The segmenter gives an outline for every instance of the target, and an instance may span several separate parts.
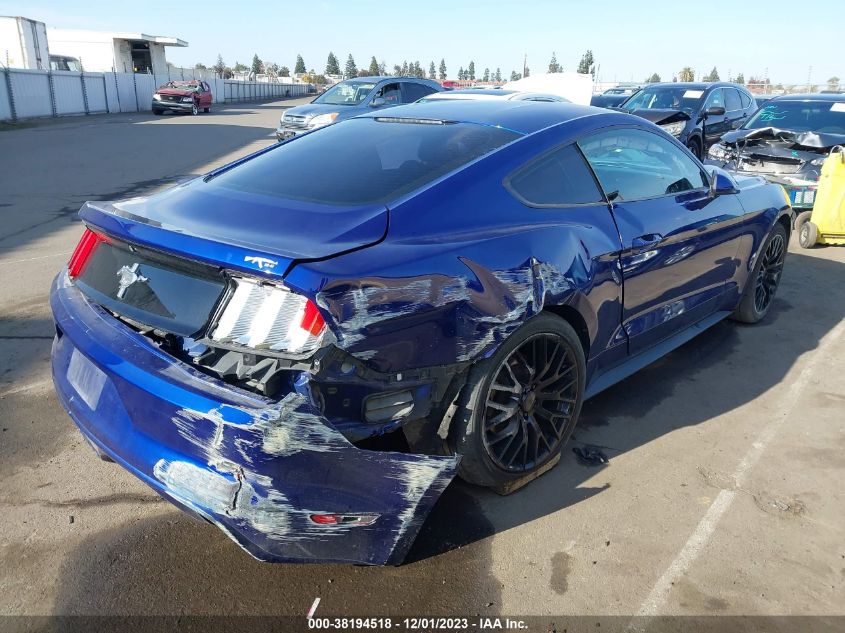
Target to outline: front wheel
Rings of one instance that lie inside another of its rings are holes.
[[[454,427],[454,450],[463,456],[458,474],[465,480],[483,486],[500,487],[538,471],[555,457],[572,434],[580,412],[585,386],[585,356],[579,338],[568,322],[556,316],[544,313],[532,319],[512,334],[492,357],[476,364],[471,371],[462,395]]]
[[[192,106],[191,111],[192,116],[197,116],[199,112],[199,109],[196,103],[195,102]]]
[[[703,160],[703,154],[702,145],[700,141],[696,138],[691,138],[688,143],[687,146],[692,153],[700,160]]]
[[[771,231],[749,277],[739,305],[732,315],[735,320],[750,324],[757,323],[765,317],[769,310],[780,282],[787,249],[787,231],[779,221]]]

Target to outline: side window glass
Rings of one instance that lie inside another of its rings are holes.
[[[590,170],[575,145],[572,144],[545,155],[521,168],[510,177],[508,184],[511,191],[522,201],[530,205],[545,206],[557,206],[603,202],[603,197]]]
[[[735,89],[729,88],[724,90],[725,94],[726,106],[725,106],[727,111],[739,111],[743,109],[742,103],[740,97],[740,93]]]
[[[714,107],[726,107],[724,101],[723,95],[723,91],[721,88],[717,88],[710,93],[707,98],[704,108],[704,110]]]
[[[401,90],[399,82],[384,85],[375,96],[383,98],[387,105],[396,105],[401,103]]]
[[[708,187],[707,176],[690,155],[667,140],[649,131],[628,128],[599,132],[579,142],[580,147],[608,196],[615,192],[621,200],[645,199]]]
[[[741,99],[743,109],[747,109],[751,107],[752,103],[752,99],[747,93],[743,91],[739,91]]]
[[[407,82],[404,84],[405,94],[405,98],[404,102],[409,103],[414,102],[436,91],[432,88],[425,85],[413,82]]]

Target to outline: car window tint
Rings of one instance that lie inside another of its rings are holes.
[[[748,109],[752,104],[752,97],[743,91],[739,91],[743,108]]]
[[[391,83],[385,85],[379,90],[375,96],[383,98],[388,105],[396,105],[402,102],[400,83]]]
[[[723,95],[723,91],[720,87],[712,91],[708,96],[704,108],[705,110],[714,107],[725,107],[725,104]]]
[[[249,193],[340,206],[386,203],[414,190],[519,137],[517,133],[500,128],[467,123],[420,123],[415,120],[393,118],[386,112],[382,118],[353,118],[303,135],[217,175],[208,184]]]
[[[739,93],[736,89],[728,88],[724,89],[726,105],[725,107],[727,111],[738,111],[743,108]]]
[[[627,200],[643,199],[682,192],[709,186],[707,177],[692,157],[669,141],[651,132],[631,128],[611,130],[592,135],[578,143],[607,195],[617,191],[619,199]]]
[[[414,102],[423,97],[435,92],[434,88],[421,84],[413,82],[406,82],[404,85],[406,93],[405,102],[409,103]]]
[[[555,206],[601,202],[603,197],[590,170],[575,145],[569,145],[542,157],[519,169],[510,179],[508,184],[513,192],[526,203],[534,205]]]

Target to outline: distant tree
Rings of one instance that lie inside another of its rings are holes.
[[[469,62],[468,73],[468,77],[469,79],[474,81],[476,78],[476,73],[474,61]]]
[[[379,75],[386,76],[387,74],[386,66],[386,62],[382,60],[379,64],[378,67],[379,71]]]
[[[234,64],[233,70],[236,72],[244,72],[250,69],[249,68],[249,67],[236,61],[235,66]]]
[[[562,66],[558,62],[556,58],[556,54],[557,53],[553,52],[549,65],[548,70],[549,73],[558,73],[562,72]]]
[[[418,60],[414,62],[414,69],[413,76],[419,78],[425,78],[425,72]]]
[[[447,68],[444,57],[442,58],[439,66],[438,73],[439,79],[442,81],[447,79]]]
[[[591,50],[587,50],[582,57],[580,62],[578,66],[577,72],[583,74],[594,74],[595,68],[595,64],[593,55]]]
[[[261,60],[256,53],[252,60],[251,68],[251,72],[257,75],[263,71],[263,65]]]
[[[297,55],[297,58],[295,63],[294,74],[304,74],[306,71],[306,67],[304,63],[303,57],[301,55]]]
[[[431,61],[429,66],[428,75],[428,79],[435,80],[436,78],[436,70],[435,66],[434,61]]]
[[[265,72],[269,75],[273,77],[279,77],[280,68],[278,64],[274,63],[266,63],[265,61],[264,68]]]
[[[690,67],[684,67],[680,72],[678,77],[679,81],[684,82],[690,82],[694,81],[694,70]]]
[[[489,68],[485,68],[483,74],[482,81],[486,83],[490,81],[490,72]]]
[[[463,81],[465,76],[465,73],[463,67],[460,67],[458,73],[458,79],[459,81]]]
[[[720,77],[716,68],[714,66],[710,73],[703,77],[703,81],[708,82],[716,82],[720,81]]]
[[[216,62],[212,68],[216,75],[220,78],[222,78],[227,67],[221,55],[218,54]]]
[[[279,69],[279,73],[278,76],[281,77],[290,77],[290,71],[288,67],[287,66],[283,66]]]
[[[372,56],[371,61],[369,67],[369,75],[376,76],[380,74],[379,66],[375,56]]]
[[[510,81],[516,81],[522,78],[522,74],[515,72],[517,71],[512,71],[510,77]]]
[[[345,75],[351,77],[357,76],[358,72],[357,66],[351,53],[348,56],[345,67]]]
[[[836,91],[839,89],[840,78],[836,76],[832,76],[827,81],[827,86],[829,90]]]
[[[519,78],[528,77],[530,76],[530,68],[526,66],[524,66],[524,76],[523,74],[519,74]],[[561,70],[558,72],[563,72],[561,67]]]
[[[401,76],[402,72],[402,68],[400,65],[396,64],[395,66],[394,64],[394,73],[393,71],[394,76]]]
[[[673,76],[672,78],[672,82],[677,82],[678,80],[677,76]]]
[[[736,77],[734,81],[739,84],[745,84],[745,80],[744,75],[743,73],[739,73]]]
[[[407,61],[403,61],[403,64],[401,68],[401,76],[409,76],[409,66]]]
[[[496,82],[501,82],[502,80],[501,72],[500,68],[497,67],[494,78]]]
[[[203,71],[208,70],[208,67],[202,63],[196,63],[194,67],[197,70],[199,70]]]
[[[326,64],[325,73],[327,75],[340,75],[341,73],[338,59],[332,51],[328,55]]]
[[[646,79],[646,83],[657,83],[661,81],[661,78],[659,74],[655,73],[653,73],[650,77]]]

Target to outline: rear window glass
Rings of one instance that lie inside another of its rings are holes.
[[[574,145],[568,145],[549,154],[522,168],[511,177],[508,184],[513,192],[527,204],[539,206],[559,206],[602,202],[603,197],[589,168]]]
[[[215,177],[211,182],[218,186],[241,191],[315,203],[353,206],[391,201],[424,185],[481,156],[519,137],[517,133],[494,127],[464,123],[417,123],[385,116],[379,119],[365,118],[348,120],[302,136]]]

